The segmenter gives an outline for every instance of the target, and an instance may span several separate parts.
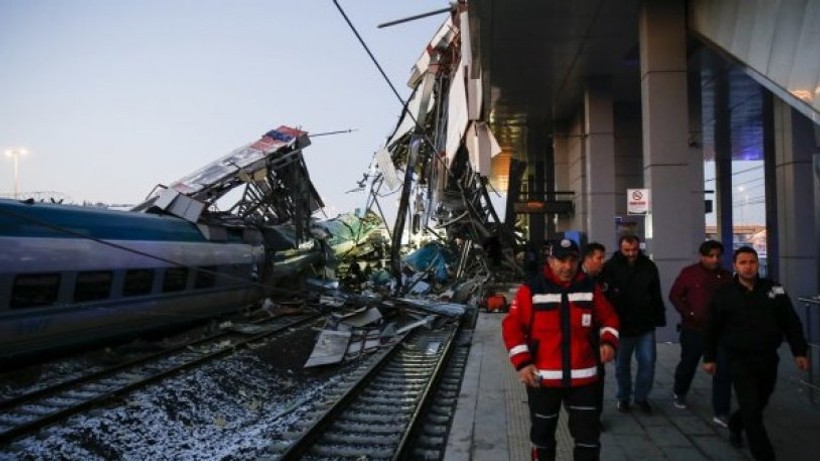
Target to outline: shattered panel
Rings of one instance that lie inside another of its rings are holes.
[[[333,364],[341,362],[344,358],[351,336],[351,332],[323,330],[321,331],[314,347],[314,349],[305,365],[306,368],[323,365]]]

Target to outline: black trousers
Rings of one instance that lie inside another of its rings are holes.
[[[569,388],[561,388],[541,387],[537,388],[527,387],[528,401],[531,420],[530,439],[536,449],[538,461],[554,461],[556,457],[556,444],[555,433],[558,423],[561,404],[565,407],[569,416],[568,425],[570,433],[574,440],[573,460],[578,461],[598,461],[600,453],[600,438],[599,412],[597,404],[599,384],[595,382],[587,385]]]
[[[729,427],[732,431],[745,431],[750,450],[755,460],[760,461],[775,461],[775,454],[763,422],[763,410],[767,405],[775,387],[777,376],[778,357],[776,353],[772,355],[762,354],[730,358],[730,374],[739,408],[730,418]]]
[[[598,408],[598,416],[600,422],[603,409],[604,394],[605,374],[605,367],[603,363],[598,364],[598,376],[599,380],[594,384],[597,386],[596,395],[596,404]]]
[[[680,396],[686,396],[689,390],[693,379],[698,369],[703,352],[703,335],[700,331],[682,328],[679,337],[681,350],[680,361],[675,369],[673,393]],[[727,355],[723,347],[719,345],[717,356],[716,371],[712,379],[712,403],[714,414],[729,416],[731,403],[731,383]]]

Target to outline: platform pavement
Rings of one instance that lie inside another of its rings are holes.
[[[713,424],[710,400],[711,380],[704,372],[698,372],[687,400],[690,407],[683,410],[673,407],[671,398],[674,371],[679,355],[679,345],[674,343],[659,343],[655,383],[649,398],[654,410],[652,415],[645,415],[635,409],[630,414],[620,414],[615,408],[615,385],[613,364],[607,366],[603,419],[606,429],[601,438],[603,461],[616,461],[637,459],[687,461],[718,460],[752,460],[747,448],[738,451],[728,443],[728,430]],[[503,314],[480,313],[445,456],[445,461],[524,461],[530,459],[529,426],[525,392],[509,362],[500,336],[500,325]],[[783,347],[777,386],[771,401],[764,414],[767,427],[779,459],[794,461],[820,459],[820,403],[812,405],[804,388],[796,383],[804,375],[795,367],[789,351]],[[558,436],[558,460],[572,460],[572,443],[565,425],[566,415],[562,413]]]

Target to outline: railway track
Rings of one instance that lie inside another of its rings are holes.
[[[317,313],[278,317],[257,322],[254,326],[255,332],[244,334],[233,331],[225,331],[152,354],[26,393],[0,402],[0,445],[4,445],[20,437],[31,434],[46,426],[87,410],[95,406],[181,372],[229,354],[249,344],[281,333],[295,327],[305,326],[322,316]]]
[[[338,387],[340,392],[327,394],[321,402],[317,402],[303,423],[269,448],[262,460],[302,460],[353,459],[357,460],[442,459],[451,418],[454,411],[469,348],[460,346],[458,325],[454,323],[436,331],[414,331],[375,358],[368,367],[363,367],[349,376],[346,382]]]

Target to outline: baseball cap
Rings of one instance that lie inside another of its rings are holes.
[[[554,257],[559,259],[563,259],[570,256],[579,257],[579,248],[577,244],[572,240],[564,238],[553,243],[551,247],[550,255]]]

